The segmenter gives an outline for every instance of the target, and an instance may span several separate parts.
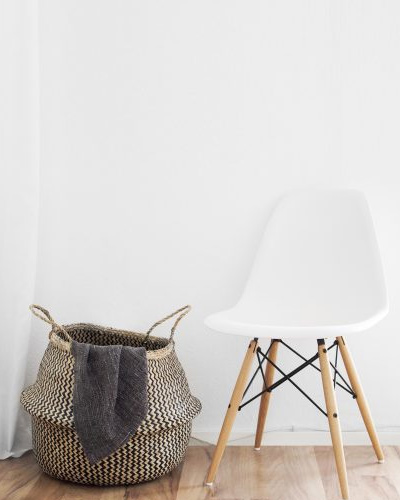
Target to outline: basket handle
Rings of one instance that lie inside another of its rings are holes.
[[[71,337],[63,326],[60,325],[53,319],[48,310],[40,306],[35,304],[30,304],[29,308],[33,314],[47,323],[51,325],[56,330],[60,330],[70,342],[73,341]]]
[[[187,305],[177,310],[171,314],[165,317],[153,324],[146,334],[145,342],[147,342],[150,335],[153,330],[159,325],[163,323],[169,319],[179,314],[179,315],[175,321],[171,329],[171,333],[169,338],[169,342],[173,341],[174,334],[178,324],[185,315],[188,314],[191,309],[191,305]]]

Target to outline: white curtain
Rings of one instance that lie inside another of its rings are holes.
[[[39,192],[39,142],[38,131],[39,120],[37,6],[35,0],[1,0],[0,8],[0,174],[0,334],[0,458],[20,455],[29,448],[31,441],[28,418],[19,405],[19,395],[24,385],[28,359],[31,318],[27,305],[33,301],[36,263]]]

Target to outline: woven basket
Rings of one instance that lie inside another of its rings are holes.
[[[49,334],[49,343],[41,362],[36,382],[22,392],[21,403],[32,416],[33,449],[38,462],[45,473],[58,478],[84,484],[109,485],[132,484],[154,479],[169,472],[182,461],[190,439],[192,419],[202,410],[199,400],[191,395],[185,374],[175,352],[173,337],[177,324],[191,308],[186,306],[154,324],[146,334],[120,330],[89,324],[58,325],[46,310],[38,306],[30,306],[33,313],[53,326]],[[95,464],[89,464],[74,428],[73,414],[74,358],[70,352],[70,340],[101,345],[146,346],[148,365],[148,414],[133,437],[114,453]],[[179,315],[173,325],[169,339],[150,336],[154,328],[174,315]]]

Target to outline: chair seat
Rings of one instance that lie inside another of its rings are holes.
[[[355,318],[342,318],[341,323],[337,317],[335,321],[320,321],[317,314],[306,322],[303,316],[301,319],[288,313],[285,321],[276,314],[271,314],[269,318],[267,313],[263,317],[241,310],[239,306],[207,316],[204,323],[210,328],[219,332],[235,335],[239,335],[248,337],[290,339],[310,338],[315,339],[340,336],[362,331],[369,329],[381,320],[387,313],[387,306],[373,316],[356,321]]]
[[[373,224],[366,199],[362,193],[352,190],[302,190],[287,195],[278,203],[269,220],[249,277],[241,297],[234,307],[208,317],[205,322],[210,327],[220,332],[255,337],[288,338],[319,338],[331,336],[338,336],[368,329],[384,317],[388,310],[387,291]]]

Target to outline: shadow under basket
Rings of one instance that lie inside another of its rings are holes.
[[[158,322],[145,334],[87,324],[57,325],[45,309],[39,308],[50,321],[40,316],[53,326],[49,336],[50,340],[40,365],[36,382],[22,392],[21,403],[32,416],[32,429],[33,451],[41,468],[48,474],[57,478],[78,483],[101,485],[117,485],[138,483],[154,479],[171,471],[181,462],[185,454],[191,434],[192,420],[202,409],[198,399],[191,395],[185,374],[175,352],[173,336],[177,323],[189,311],[188,307],[182,309]],[[70,339],[80,342],[101,345],[122,345],[146,348],[148,364],[148,414],[129,441],[112,454],[95,464],[89,464],[74,427],[73,413],[74,358],[70,352]],[[181,312],[172,329],[170,339],[149,336],[155,326]]]

